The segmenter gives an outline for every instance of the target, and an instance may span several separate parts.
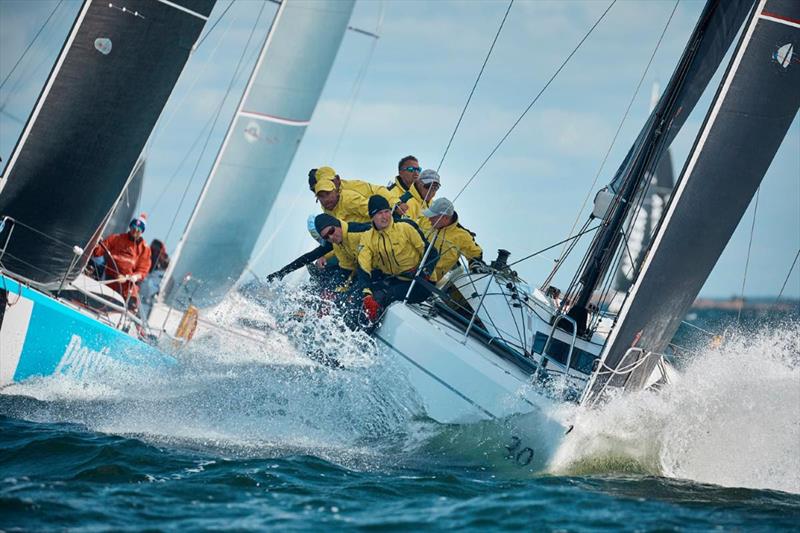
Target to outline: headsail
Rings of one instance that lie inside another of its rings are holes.
[[[641,388],[656,363],[654,358],[643,358],[647,352],[663,352],[725,247],[759,186],[800,106],[800,66],[795,53],[800,45],[800,3],[793,0],[761,0],[753,11],[712,105],[688,158],[675,192],[636,282],[603,352],[603,366],[589,394],[596,395],[606,384],[634,389]],[[623,375],[610,372],[623,366],[637,369]]]
[[[214,4],[214,0],[125,0],[123,8],[117,3],[86,0],[0,180],[0,216],[9,216],[18,221],[2,260],[4,269],[43,286],[58,283],[74,260],[73,246],[89,247],[125,184],[181,72]],[[8,224],[0,233],[0,243],[5,243],[12,225]]]
[[[165,278],[165,300],[172,304],[183,302],[177,290],[186,275],[191,274],[191,286],[183,287],[191,293],[195,305],[212,305],[220,301],[242,274],[318,101],[350,18],[354,0],[322,0],[314,2],[284,0],[280,6],[239,106]]]
[[[667,148],[652,176],[645,176],[644,181],[647,185],[641,207],[634,215],[636,218],[633,222],[627,243],[627,248],[621,259],[614,281],[613,290],[617,293],[627,291],[632,283],[637,269],[644,259],[644,255],[650,243],[655,229],[663,214],[670,195],[674,187],[674,175],[672,165],[672,160],[669,148]],[[650,113],[654,110],[658,102],[659,94],[658,85],[654,83],[651,95]]]

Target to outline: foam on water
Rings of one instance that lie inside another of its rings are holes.
[[[734,487],[765,488],[800,493],[800,324],[793,323],[749,333],[741,332],[734,335],[720,348],[703,350],[688,362],[679,379],[659,393],[640,393],[615,399],[601,409],[575,413],[575,427],[552,464],[552,472],[559,474],[630,472],[660,475]]]
[[[371,337],[343,328],[335,312],[308,312],[310,296],[298,290],[257,302],[234,294],[207,317],[223,327],[240,325],[242,317],[260,322],[265,332],[257,342],[217,329],[191,343],[174,368],[156,371],[126,369],[106,376],[99,382],[60,376],[9,386],[2,393],[37,398],[39,402],[4,403],[4,411],[13,416],[38,421],[79,423],[94,431],[139,437],[148,442],[209,450],[224,456],[275,457],[306,453],[356,470],[425,461],[478,465],[506,476],[530,475],[541,471],[547,453],[537,454],[545,446],[557,445],[537,434],[536,422],[525,416],[458,427],[442,426],[429,420],[397,360],[380,352]],[[556,475],[633,473],[666,476],[728,486],[777,489],[800,494],[800,323],[794,323],[752,334],[738,334],[719,349],[706,349],[687,362],[681,378],[659,393],[640,393],[618,398],[598,410],[582,411],[565,404],[549,415],[575,425],[546,470]],[[537,456],[522,468],[508,460],[508,443],[523,433],[533,434]],[[328,368],[306,357],[309,352],[321,352],[343,363],[345,370]]]

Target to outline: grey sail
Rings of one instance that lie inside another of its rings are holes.
[[[133,217],[137,214],[137,208],[140,202],[144,179],[145,167],[145,159],[140,159],[134,168],[133,174],[129,182],[125,187],[119,199],[103,232],[103,235],[109,235],[123,232],[128,230],[128,226]]]
[[[350,18],[354,0],[284,0],[278,10],[254,70],[201,195],[165,276],[164,300],[171,305],[186,305],[190,296],[194,305],[207,306],[219,302],[236,282],[244,270],[318,101]]]
[[[642,387],[656,364],[656,358],[644,356],[648,352],[663,352],[724,249],[759,186],[800,106],[800,64],[797,53],[800,42],[800,3],[793,0],[760,1],[751,15],[708,114],[687,160],[665,216],[656,233],[654,241],[602,355],[603,365],[594,382],[590,395],[596,396],[606,385],[636,390]],[[635,372],[614,375],[611,370],[636,366]]]
[[[0,217],[12,217],[17,223],[8,223],[0,232],[0,244],[13,234],[3,255],[2,268],[43,287],[57,284],[75,260],[73,246],[89,249],[122,190],[181,72],[214,4],[214,0],[173,0],[166,2],[147,0],[125,0],[124,9],[117,2],[86,0],[17,144],[0,179]],[[70,279],[80,272],[80,264],[71,270]]]

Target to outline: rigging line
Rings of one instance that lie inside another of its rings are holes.
[[[601,15],[566,58],[514,123],[505,134],[455,197],[453,203],[457,200],[484,167],[529,111],[574,55],[603,19],[613,6],[617,0],[613,0]]]
[[[184,190],[175,212],[164,240],[166,242],[171,234],[181,208],[185,200],[198,168],[208,145],[217,121],[227,98],[234,85],[243,62],[264,9],[266,3],[262,3],[261,7],[252,27],[246,43],[239,58],[231,80],[214,116],[214,123],[209,131],[199,157],[198,157],[191,175]]]
[[[479,82],[497,41],[506,21],[514,0],[510,0],[507,8],[489,49],[475,81],[459,117],[456,125],[448,142],[438,166],[436,171],[439,172],[461,123]]]
[[[193,46],[191,51],[194,53],[200,47],[207,37],[211,34],[218,24],[225,16],[236,1],[237,0],[232,0],[229,4],[208,30]]]
[[[782,296],[786,286],[789,280],[800,255],[800,250],[799,248],[791,265],[778,296],[775,301],[773,305],[777,305],[780,300]]]
[[[342,142],[351,119],[354,106],[360,92],[362,84],[374,54],[381,31],[384,18],[384,12],[385,4],[382,0],[374,34],[348,26],[348,28],[356,32],[373,37],[369,52],[357,75],[353,85],[348,103],[344,121],[335,146],[331,156],[330,161],[334,161]]]
[[[509,267],[513,266],[521,262],[541,254],[548,250],[552,249],[572,240],[578,239],[578,238],[587,233],[589,233],[599,228],[603,224],[599,224],[577,234],[576,234],[536,252],[533,253],[518,260],[508,264]]]
[[[629,102],[626,110],[613,137],[609,147],[602,160],[599,168],[577,214],[576,218],[569,232],[570,235],[575,229],[587,204],[593,190],[601,174],[619,135],[623,126],[626,121],[635,100],[639,93],[641,87],[654,59],[655,55],[660,47],[666,32],[674,16],[680,0],[676,0],[672,10],[640,79],[632,96]]]
[[[200,140],[202,138],[206,135],[206,131],[213,122],[215,117],[212,114],[207,121],[196,137],[189,149],[185,154],[183,158],[160,192],[151,208],[146,210],[146,212],[155,213],[167,190],[173,182],[176,177]]]
[[[741,316],[744,305],[744,293],[750,259],[755,226],[760,193],[760,186],[756,191],[753,215],[753,219],[751,224],[749,240],[744,271],[740,294],[739,310],[737,316],[737,324],[740,323]]]
[[[64,0],[59,0],[35,35],[4,79],[0,85],[0,90],[4,86],[17,67],[26,55],[55,13]]]
[[[169,115],[161,118],[157,122],[153,132],[147,142],[143,152],[146,152],[150,146],[157,144],[159,138],[163,131],[170,127],[178,113],[194,90],[199,80],[205,73],[209,65],[215,64],[214,60],[222,44],[233,26],[239,20],[238,16],[230,21],[224,32],[219,38],[209,56],[207,61],[203,63],[202,67],[196,74],[186,90],[184,91],[179,100],[172,108]]]

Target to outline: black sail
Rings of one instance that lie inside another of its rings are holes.
[[[42,286],[54,285],[64,276],[74,258],[73,246],[89,247],[125,184],[181,72],[216,0],[127,0],[121,2],[86,0],[0,180],[0,217],[10,217],[18,221],[0,230],[0,248],[14,228],[1,262],[5,270]]]
[[[611,206],[610,214],[606,217],[607,223],[595,236],[580,276],[580,290],[571,289],[571,301],[576,301],[569,313],[579,323],[579,331],[583,334],[587,316],[587,306],[592,299],[595,291],[607,275],[614,275],[613,259],[619,250],[623,227],[631,213],[636,198],[648,184],[646,180],[655,170],[661,158],[687,119],[723,59],[753,4],[754,0],[709,0],[702,13],[676,68],[659,101],[608,187],[618,195],[618,201]]]
[[[596,396],[606,385],[637,389],[643,387],[657,360],[652,357],[646,358],[643,353],[664,351],[728,242],[761,182],[800,106],[800,64],[797,53],[800,42],[800,2],[793,0],[760,1],[747,25],[712,105],[685,165],[664,219],[658,229],[652,246],[603,353],[603,367],[594,382],[589,396]],[[613,374],[607,370],[638,365],[632,373]],[[628,351],[632,346],[645,352]]]
[[[129,223],[137,213],[137,208],[140,202],[143,185],[145,169],[145,159],[140,159],[134,168],[133,175],[128,183],[125,187],[119,199],[103,232],[104,236],[128,231]]]

